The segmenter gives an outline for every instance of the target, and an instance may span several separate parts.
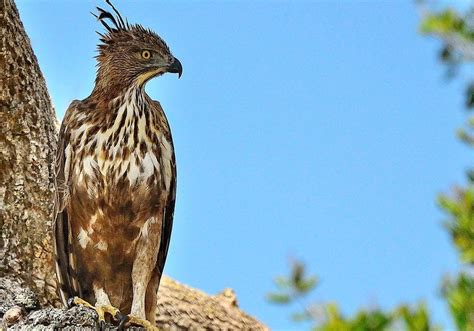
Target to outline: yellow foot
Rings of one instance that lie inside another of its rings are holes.
[[[86,301],[78,297],[74,297],[68,301],[68,306],[79,305],[95,310],[98,316],[99,327],[102,329],[105,329],[105,314],[108,313],[117,321],[121,321],[123,319],[123,315],[121,313],[117,308],[110,305],[99,305],[93,306]]]
[[[148,331],[159,331],[159,329],[155,326],[151,324],[148,320],[142,319],[136,316],[132,315],[127,315],[122,321],[120,326],[119,327],[119,328],[124,326],[122,325],[126,323],[129,325],[133,325],[140,326],[144,328]]]
[[[109,313],[116,321],[120,321],[121,320],[123,316],[119,310],[119,309],[110,305],[97,305],[96,304],[95,309],[98,315],[98,318],[99,324],[101,328],[105,328],[105,313]]]
[[[71,307],[77,305],[84,306],[88,308],[96,310],[95,309],[95,307],[91,305],[91,304],[84,300],[78,297],[73,297],[75,298],[70,298],[68,301],[68,307]]]

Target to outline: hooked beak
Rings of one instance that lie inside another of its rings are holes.
[[[174,62],[167,68],[167,71],[170,73],[176,73],[178,74],[178,78],[180,78],[182,74],[182,66],[180,62],[177,58],[174,58]]]

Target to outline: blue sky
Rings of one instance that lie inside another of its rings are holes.
[[[128,21],[152,28],[164,38],[183,65],[184,73],[179,81],[175,75],[162,76],[148,84],[147,92],[163,105],[172,127],[177,155],[179,181],[175,223],[166,272],[177,280],[214,294],[227,287],[235,289],[242,308],[275,329],[307,329],[307,325],[294,324],[288,319],[292,310],[270,305],[264,301],[264,294],[273,289],[272,280],[276,275],[287,273],[289,256],[303,258],[311,271],[319,275],[321,282],[313,297],[315,302],[338,301],[347,314],[361,307],[389,307],[402,302],[427,301],[436,321],[449,325],[446,308],[438,296],[440,280],[444,273],[458,271],[456,254],[442,225],[443,215],[435,204],[435,195],[463,182],[463,173],[472,162],[468,149],[456,140],[454,132],[464,121],[462,81],[446,83],[443,69],[436,57],[440,43],[417,33],[419,18],[411,1],[319,2],[209,2],[187,1],[171,2],[115,2]],[[100,1],[18,1],[17,5],[44,74],[57,112],[61,118],[70,101],[87,97],[92,88],[95,75],[95,48],[98,38],[94,31],[102,28],[89,13]]]

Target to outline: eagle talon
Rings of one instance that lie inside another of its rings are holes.
[[[74,297],[69,299],[68,298],[67,304],[68,308],[71,308],[75,306],[83,306],[95,310],[95,307],[93,306],[88,302],[84,300],[79,297]]]
[[[142,327],[148,331],[159,331],[159,330],[156,326],[152,325],[149,321],[138,317],[133,315],[128,315],[127,318],[128,324],[131,325],[141,326]]]
[[[113,320],[120,321],[120,318],[116,318],[123,316],[119,310],[119,309],[111,305],[96,305],[93,309],[95,310],[98,316],[98,319],[101,325],[101,330],[105,330],[106,325],[105,316],[106,313],[112,316]],[[102,329],[102,322],[104,326],[104,329]]]

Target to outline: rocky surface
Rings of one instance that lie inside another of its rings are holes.
[[[0,329],[5,330],[73,330],[94,330],[98,327],[96,314],[93,310],[83,307],[73,307],[69,309],[64,309],[49,307],[41,308],[38,300],[33,291],[13,279],[7,277],[5,278],[0,278],[0,316],[1,320]],[[112,330],[117,329],[111,325],[107,325],[107,329]]]

